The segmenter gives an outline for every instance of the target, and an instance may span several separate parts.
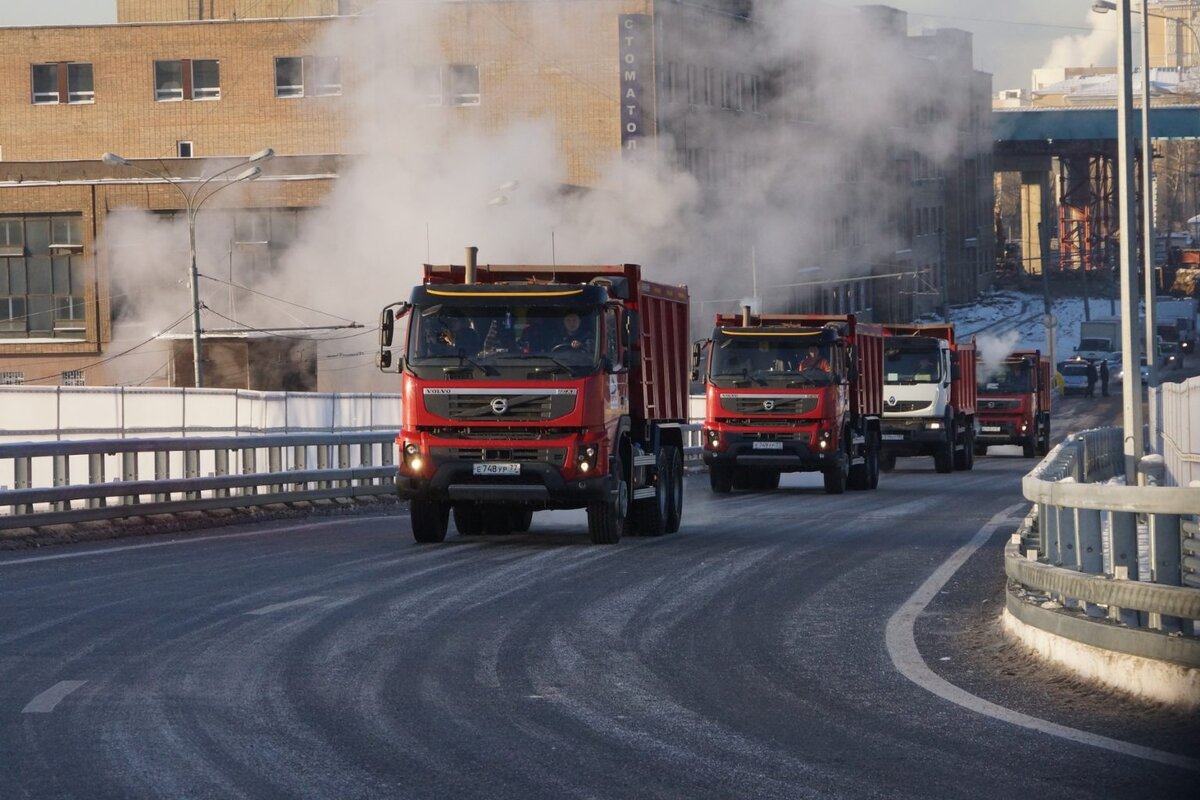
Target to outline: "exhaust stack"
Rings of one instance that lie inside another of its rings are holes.
[[[472,246],[465,247],[465,278],[464,283],[467,285],[472,285],[476,283],[477,260],[478,247]]]
[[[751,323],[751,305],[742,305],[742,327],[750,327]]]

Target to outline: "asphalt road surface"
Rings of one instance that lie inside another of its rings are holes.
[[[561,798],[1192,798],[1200,781],[1200,727],[1194,719],[1074,682],[1003,640],[996,621],[1002,604],[1001,548],[1025,509],[1019,479],[1033,463],[997,447],[971,472],[936,475],[930,459],[903,459],[876,491],[826,496],[816,476],[786,476],[779,492],[713,496],[703,473],[688,477],[683,531],[604,547],[589,544],[583,512],[540,513],[527,535],[451,537],[442,545],[415,545],[405,515],[295,520],[188,535],[0,553],[0,797]],[[1112,418],[1117,400],[1072,399],[1060,404],[1060,423],[1083,427]]]

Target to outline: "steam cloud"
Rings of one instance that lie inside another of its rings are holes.
[[[382,304],[407,297],[424,263],[461,263],[464,245],[479,246],[481,263],[641,263],[652,280],[689,285],[695,319],[737,311],[756,285],[755,309],[775,310],[794,295],[791,284],[861,275],[896,252],[894,144],[936,163],[953,153],[966,110],[966,89],[933,85],[904,67],[924,63],[905,52],[903,37],[884,36],[858,13],[792,0],[756,8],[760,23],[696,44],[697,52],[672,54],[681,63],[711,63],[716,52],[724,69],[756,75],[797,74],[803,79],[778,86],[780,95],[733,127],[729,112],[692,113],[672,127],[678,139],[660,130],[657,159],[632,164],[617,152],[599,162],[588,192],[563,192],[577,154],[563,148],[552,107],[532,106],[504,125],[485,103],[476,109],[422,109],[413,64],[470,63],[472,50],[441,19],[456,2],[376,4],[371,15],[334,24],[317,51],[341,57],[351,137],[343,149],[357,155],[320,208],[312,212],[279,270],[234,278],[259,291],[372,326]],[[495,30],[508,31],[538,81],[559,80],[576,92],[598,92],[616,107],[619,78],[613,52],[611,77],[595,85],[559,15],[572,13],[567,5],[509,4]],[[153,258],[125,257],[136,248],[121,248],[121,283],[138,318],[171,321],[186,305],[177,270],[161,271],[162,253],[178,251],[179,225],[164,242],[161,230],[131,217],[111,220],[108,247],[134,241]],[[345,332],[321,344],[322,390],[396,390],[394,376],[382,376],[373,368],[374,337],[368,334],[350,338]],[[733,169],[711,188],[677,165],[675,156],[696,142],[715,142],[734,154]],[[298,324],[296,312],[253,296],[241,299],[233,316],[258,328]],[[944,112],[936,125],[898,134],[895,120],[912,118],[914,107],[940,100]],[[200,272],[217,273],[229,241],[209,240],[200,229]],[[221,310],[223,287],[201,282],[205,305]],[[483,81],[516,80],[487,71]],[[330,318],[310,315],[306,324],[326,324]]]
[[[998,335],[983,334],[977,337],[976,343],[979,362],[978,369],[978,376],[981,381],[1000,372],[1005,359],[1017,348],[1021,338],[1019,332],[1014,330]]]

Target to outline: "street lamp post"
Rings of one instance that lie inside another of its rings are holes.
[[[203,374],[201,356],[201,336],[202,332],[200,316],[201,304],[199,293],[195,223],[196,216],[203,204],[221,190],[239,182],[256,179],[263,173],[260,167],[252,166],[221,184],[201,197],[203,190],[214,180],[225,175],[239,167],[268,159],[274,155],[273,149],[266,148],[248,157],[245,161],[236,163],[201,181],[191,193],[183,189],[179,179],[152,171],[111,152],[104,153],[101,157],[102,162],[111,166],[123,166],[130,167],[170,185],[176,189],[184,199],[189,231],[189,280],[191,292],[193,335],[194,385],[198,389],[203,387]]]

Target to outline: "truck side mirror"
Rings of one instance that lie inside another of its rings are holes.
[[[951,376],[952,380],[959,380],[961,376],[961,369],[959,364],[956,360],[951,366]]]
[[[622,346],[627,352],[631,350],[639,349],[640,327],[637,312],[627,311],[624,315],[624,323],[621,330],[622,340]]]
[[[702,339],[693,343],[692,352],[692,357],[691,380],[695,382],[700,380],[700,367],[704,349],[710,340]]]
[[[394,357],[391,349],[394,343],[397,322],[409,313],[411,306],[408,302],[390,304],[381,313],[379,327],[379,351],[376,356],[377,367],[381,372],[402,371],[404,359],[402,355]]]

